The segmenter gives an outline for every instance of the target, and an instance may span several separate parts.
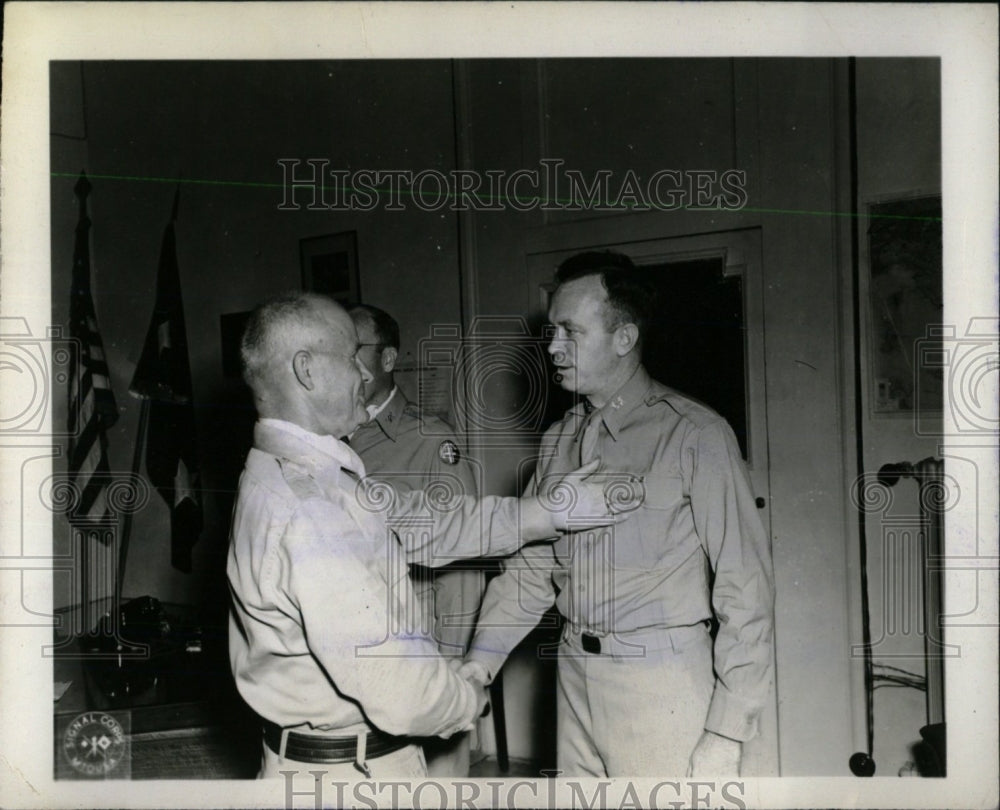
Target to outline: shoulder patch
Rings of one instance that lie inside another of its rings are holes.
[[[322,489],[312,476],[296,464],[281,460],[280,464],[283,478],[288,487],[299,500],[306,500],[324,497]]]
[[[438,455],[441,460],[447,464],[454,465],[458,463],[460,459],[460,454],[459,449],[456,443],[450,440],[444,440],[439,446],[438,451]]]

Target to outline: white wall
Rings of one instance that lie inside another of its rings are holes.
[[[858,207],[863,215],[870,203],[939,193],[941,189],[941,118],[940,63],[937,59],[858,60],[857,75],[858,155]],[[925,675],[924,640],[918,630],[923,618],[915,531],[904,548],[913,554],[907,563],[898,555],[887,558],[883,535],[915,524],[919,511],[917,483],[904,478],[892,490],[892,504],[883,512],[873,512],[866,521],[873,661]],[[940,454],[936,437],[917,434],[915,413],[876,413],[870,381],[874,375],[871,362],[877,340],[872,328],[874,313],[865,297],[862,316],[863,412],[864,472],[873,473],[887,463],[914,462]],[[879,688],[875,693],[875,726],[874,757],[879,774],[894,775],[913,758],[911,746],[920,739],[919,729],[927,723],[924,693],[911,688]],[[860,250],[862,291],[868,293],[870,265],[866,234],[862,231]],[[940,415],[921,414],[923,430],[941,423]],[[903,580],[917,587],[903,591]],[[902,517],[903,527],[892,524]]]

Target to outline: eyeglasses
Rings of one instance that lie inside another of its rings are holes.
[[[357,348],[375,347],[376,351],[380,351],[381,349],[385,348],[386,344],[380,343],[359,343]]]

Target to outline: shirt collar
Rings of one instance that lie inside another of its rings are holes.
[[[402,421],[402,413],[408,402],[402,393],[398,391],[398,387],[394,387],[392,392],[373,417],[372,421],[383,431],[390,440],[395,441]]]
[[[260,418],[254,430],[254,445],[265,452],[308,464],[318,469],[329,467],[333,463],[363,478],[365,474],[364,464],[358,455],[346,444],[333,436],[316,434],[288,421],[272,418]]]
[[[385,410],[395,396],[398,390],[398,386],[393,386],[393,387],[388,395],[380,405],[371,405],[365,406],[369,414],[369,419],[372,420],[377,418],[381,412]]]
[[[648,373],[640,364],[626,383],[600,408],[595,410],[596,418],[601,418],[610,434],[615,440],[625,418],[639,403],[643,401],[652,381]],[[589,405],[589,401],[582,401],[572,410],[581,415],[585,415]]]

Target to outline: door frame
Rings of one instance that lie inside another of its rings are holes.
[[[672,261],[718,257],[724,259],[724,275],[729,276],[740,275],[743,280],[744,366],[746,375],[747,463],[756,492],[769,500],[764,311],[761,233],[759,227],[690,235],[649,238],[626,242],[585,243],[584,234],[593,230],[581,222],[580,233],[581,241],[568,247],[527,254],[526,261],[530,300],[535,302],[539,311],[545,311],[555,269],[563,259],[584,250],[615,250],[628,254],[638,267]],[[564,225],[564,238],[573,234]],[[761,512],[767,516],[769,506]]]

